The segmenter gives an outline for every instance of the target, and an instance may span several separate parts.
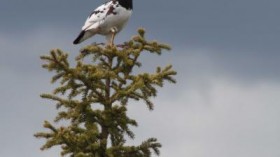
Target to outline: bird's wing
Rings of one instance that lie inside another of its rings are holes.
[[[87,19],[83,27],[82,26],[82,30],[86,31],[89,30],[98,28],[98,26],[99,26],[103,23],[105,18],[107,15],[108,9],[109,11],[111,4],[112,6],[112,1],[110,1],[100,6],[93,11]]]

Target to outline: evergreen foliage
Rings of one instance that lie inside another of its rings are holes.
[[[58,86],[51,94],[42,94],[41,97],[55,101],[59,112],[54,121],[57,122],[64,120],[69,121],[69,125],[57,127],[47,121],[44,122],[44,127],[49,131],[36,133],[34,137],[46,139],[46,143],[40,148],[43,150],[56,146],[61,146],[62,150],[61,155],[68,155],[72,157],[151,157],[152,153],[159,155],[159,149],[162,145],[154,138],[148,139],[138,146],[129,146],[125,144],[126,140],[125,135],[133,139],[135,135],[130,129],[130,126],[137,126],[137,122],[127,116],[127,106],[130,99],[138,101],[143,100],[151,111],[154,105],[150,99],[157,95],[157,87],[162,87],[165,80],[175,84],[173,76],[177,74],[170,65],[164,68],[158,67],[154,73],[145,73],[133,74],[133,68],[142,66],[138,59],[143,52],[148,52],[160,55],[163,50],[170,50],[170,46],[153,41],[147,41],[144,36],[145,32],[143,29],[138,29],[138,35],[133,37],[130,41],[124,43],[121,48],[114,46],[108,46],[90,45],[82,49],[80,54],[76,57],[76,67],[71,67],[68,61],[68,54],[58,49],[51,51],[49,55],[40,57],[44,61],[43,68],[55,73],[52,79],[52,83],[59,82]],[[91,63],[85,62],[86,58],[91,58]]]

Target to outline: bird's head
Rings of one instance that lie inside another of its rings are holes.
[[[133,8],[133,4],[132,0],[118,0],[120,5],[121,5],[127,9],[130,10],[134,9]]]

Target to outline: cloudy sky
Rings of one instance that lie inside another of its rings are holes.
[[[139,121],[139,127],[134,129],[137,136],[134,143],[138,143],[149,137],[157,137],[162,144],[161,157],[181,156],[179,157],[280,157],[280,151],[280,51],[280,19],[280,0],[275,0],[152,0],[134,0],[134,13],[126,28],[117,37],[117,42],[125,41],[135,34],[137,28],[144,27],[147,31],[147,38],[169,43],[174,50],[159,57],[155,56],[142,56],[144,67],[149,70],[158,65],[172,64],[178,73],[176,77],[178,83],[174,85],[166,84],[165,88],[159,90],[159,95],[154,100],[156,107],[153,112],[148,111],[145,106],[140,103],[132,103],[129,108],[129,115]],[[43,130],[42,125],[43,120],[52,120],[57,112],[50,102],[40,99],[39,94],[45,92],[50,92],[53,88],[50,83],[51,74],[41,68],[41,62],[38,56],[49,53],[49,49],[60,48],[70,53],[72,60],[80,48],[93,41],[103,41],[103,37],[97,37],[77,46],[72,45],[73,40],[79,32],[87,15],[104,0],[62,0],[58,1],[52,0],[45,1],[29,0],[0,0],[0,97],[1,101],[0,120],[0,157],[16,157],[20,156],[37,157],[51,157],[59,156],[59,149],[53,149],[42,152],[38,149],[45,141],[33,138],[33,133]]]

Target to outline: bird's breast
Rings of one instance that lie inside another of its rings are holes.
[[[122,29],[126,24],[130,17],[133,11],[129,10],[121,9],[123,10],[116,10],[116,14],[110,14],[104,18],[104,22],[99,26],[100,30],[98,34],[105,35],[107,35],[111,33],[111,29],[113,28],[117,28],[117,32],[121,31]]]

